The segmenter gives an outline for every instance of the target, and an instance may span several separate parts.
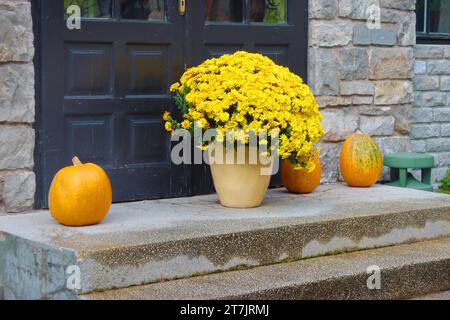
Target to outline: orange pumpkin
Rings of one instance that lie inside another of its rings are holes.
[[[49,193],[49,206],[51,214],[59,223],[69,226],[83,226],[97,224],[105,217],[109,210],[112,200],[112,190],[109,178],[103,169],[92,163],[82,164],[76,156],[73,160],[73,166],[62,168],[55,176],[52,182]]]
[[[359,132],[355,134],[351,134],[345,141],[342,147],[340,157],[340,169],[342,177],[349,186],[358,187],[370,187],[378,181],[382,174],[383,163],[382,159],[382,155],[377,145],[368,134]]]
[[[321,162],[318,156],[314,156],[312,161],[316,167],[311,171],[307,169],[294,169],[294,166],[287,160],[283,160],[281,166],[281,176],[282,182],[287,190],[292,193],[303,194],[312,192],[319,186],[321,178],[322,170]]]

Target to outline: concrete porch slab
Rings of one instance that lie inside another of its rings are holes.
[[[248,210],[223,208],[218,204],[216,195],[187,198],[149,201],[113,205],[109,214],[101,224],[89,227],[71,228],[58,225],[45,210],[21,216],[0,217],[0,263],[5,289],[5,298],[73,298],[76,294],[154,282],[163,279],[172,279],[242,267],[256,266],[322,255],[398,244],[450,235],[450,196],[413,190],[378,185],[368,189],[350,188],[341,184],[321,186],[315,193],[308,195],[291,195],[280,189],[269,191],[262,207]],[[78,290],[67,289],[67,282],[74,269],[66,273],[68,265],[79,268],[82,287]]]

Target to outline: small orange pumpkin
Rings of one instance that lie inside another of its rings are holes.
[[[358,187],[370,187],[378,181],[382,174],[383,163],[382,156],[378,146],[369,135],[361,132],[358,132],[350,135],[343,144],[340,156],[340,168],[341,174],[344,180],[349,186]]]
[[[97,224],[105,217],[109,210],[112,200],[112,190],[109,178],[104,170],[96,164],[90,163],[82,164],[78,158],[74,156],[73,161],[73,166],[63,168],[56,174],[52,182],[49,193],[49,206],[51,214],[55,220],[64,225],[71,226],[83,226]]]
[[[302,194],[311,193],[319,186],[321,178],[322,170],[321,161],[317,155],[313,157],[312,161],[315,167],[311,172],[307,169],[295,169],[291,162],[287,160],[283,160],[281,166],[281,176],[282,182],[285,187],[289,192],[293,193]]]

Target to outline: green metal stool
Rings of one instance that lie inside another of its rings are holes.
[[[390,167],[391,182],[386,184],[388,185],[406,188],[416,189],[426,191],[434,191],[431,182],[431,169],[435,166],[434,157],[428,154],[410,153],[395,153],[384,156],[383,162],[385,166]],[[417,180],[407,170],[410,169],[421,169],[421,174],[422,180],[421,182]]]

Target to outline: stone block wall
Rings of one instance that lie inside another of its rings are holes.
[[[34,202],[35,184],[35,176],[33,172],[35,135],[33,127],[35,111],[34,69],[33,62],[34,53],[31,5],[28,0],[0,0],[0,207],[0,211],[16,212],[31,208]]]
[[[316,96],[324,117],[323,124],[327,133],[321,145],[323,165],[323,182],[334,182],[339,180],[339,154],[342,142],[350,133],[360,130],[372,135],[384,153],[404,151],[410,151],[410,141],[409,137],[413,98],[414,46],[416,41],[415,26],[415,0],[310,0],[309,13],[310,20],[308,82]],[[381,9],[381,28],[371,29],[366,25],[369,16],[368,8],[373,5]]]
[[[450,45],[417,45],[415,48],[415,69],[414,86],[415,96],[413,114],[413,123],[411,126],[411,138],[412,150],[416,152],[426,152],[434,155],[437,168],[432,171],[432,182],[436,184],[436,180],[441,180],[446,174],[447,168],[450,164]]]

